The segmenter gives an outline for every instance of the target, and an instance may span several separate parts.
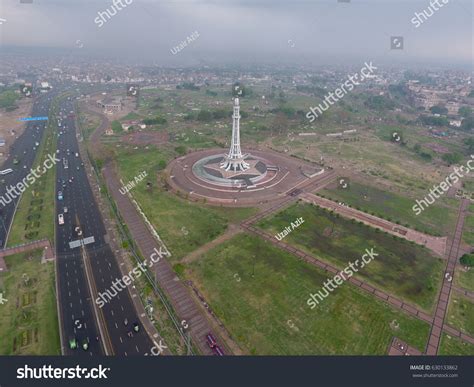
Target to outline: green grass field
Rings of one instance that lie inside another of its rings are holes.
[[[398,312],[387,305],[347,284],[341,286],[312,311],[306,303],[309,294],[320,289],[327,275],[315,267],[306,263],[260,239],[246,234],[241,234],[215,248],[187,267],[186,276],[194,281],[205,296],[211,307],[246,353],[261,355],[350,355],[385,355],[392,337],[396,336],[423,350],[428,336],[429,326],[425,323]]]
[[[152,223],[172,254],[171,260],[179,259],[197,248],[214,239],[225,231],[229,222],[237,222],[254,214],[258,210],[251,208],[225,208],[205,206],[201,203],[194,203],[166,191],[157,185],[160,160],[166,163],[170,156],[168,152],[151,147],[147,149],[122,151],[118,154],[116,159],[119,166],[120,173],[125,183],[131,180],[143,170],[147,171],[148,175],[147,179],[153,183],[153,190],[147,189],[145,180],[130,192],[140,205],[148,218]]]
[[[277,234],[297,218],[301,217],[306,221],[286,237],[284,241],[296,246],[321,259],[330,262],[342,270],[350,263],[360,258],[367,248],[373,248],[379,255],[365,267],[357,273],[359,277],[392,294],[417,305],[427,311],[431,311],[436,297],[442,275],[443,263],[441,259],[432,255],[428,249],[389,235],[365,225],[341,217],[335,216],[325,210],[308,204],[298,203],[279,213],[260,222],[258,226],[273,234]]]
[[[474,246],[474,204],[469,205],[469,211],[467,217],[465,218],[465,222],[463,230],[463,242],[471,246]]]
[[[447,323],[453,327],[456,328],[465,333],[472,336],[474,335],[474,304],[466,297],[454,291],[451,293],[449,305],[447,313]]]
[[[5,258],[9,271],[0,275],[0,290],[8,301],[4,305],[0,305],[0,355],[60,355],[60,344],[55,291],[55,267],[53,262],[41,264],[40,260],[42,253],[41,250],[18,254]]]
[[[462,266],[458,264],[456,268],[456,276],[455,278],[456,284],[463,288],[468,289],[466,290],[474,291],[474,268],[470,268],[470,270],[465,270]]]
[[[338,188],[320,190],[319,194],[331,199],[344,202],[355,208],[360,209],[365,212],[374,214],[378,216],[407,226],[429,234],[441,236],[449,235],[454,228],[456,220],[458,203],[453,199],[441,198],[418,215],[411,209],[416,203],[416,199],[408,197],[404,197],[392,192],[352,181],[346,189]]]
[[[453,337],[443,332],[442,336],[439,351],[439,355],[452,356],[470,356],[474,355],[474,345],[461,340],[457,337]]]

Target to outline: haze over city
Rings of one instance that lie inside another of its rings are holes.
[[[303,1],[273,1],[269,0],[249,1],[215,1],[197,0],[179,1],[135,0],[121,9],[100,27],[94,21],[100,13],[112,7],[112,1],[82,0],[36,0],[31,4],[24,4],[18,1],[6,0],[0,7],[1,17],[8,20],[0,29],[2,48],[16,46],[21,47],[73,49],[78,39],[84,44],[80,55],[96,55],[125,59],[131,62],[154,63],[161,65],[190,65],[212,63],[241,63],[276,62],[283,63],[318,64],[358,62],[369,59],[388,64],[469,66],[472,56],[472,1],[452,0],[438,8],[430,19],[417,28],[411,19],[431,5],[424,0],[368,0],[344,2],[333,0]],[[172,56],[169,50],[197,30],[201,37],[179,56]],[[389,40],[391,36],[403,36],[405,40],[403,53],[390,51]]]

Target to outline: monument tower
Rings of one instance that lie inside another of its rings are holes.
[[[220,166],[227,171],[231,170],[235,171],[244,171],[250,168],[249,164],[244,161],[247,155],[243,155],[241,150],[240,143],[240,110],[239,99],[235,97],[234,101],[233,116],[232,114],[233,121],[232,134],[231,145],[228,153],[225,157]]]

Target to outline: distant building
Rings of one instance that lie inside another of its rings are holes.
[[[141,123],[138,121],[132,120],[134,121],[125,121],[121,124],[122,128],[124,131],[128,131],[131,126],[132,128],[132,126],[137,128],[144,129],[146,128],[146,124]]]
[[[454,127],[461,127],[461,122],[462,124],[461,120],[450,120],[449,124]]]
[[[111,114],[118,112],[122,110],[123,106],[122,98],[118,97],[114,98],[110,97],[106,97],[106,98],[97,101],[97,105],[98,107],[103,109],[104,113]]]

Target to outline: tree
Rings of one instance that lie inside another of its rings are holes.
[[[272,129],[276,130],[279,134],[287,133],[288,129],[288,120],[285,114],[284,114],[280,112],[278,113],[277,113],[273,121],[272,125]]]
[[[465,266],[473,267],[474,265],[474,254],[472,253],[468,254],[464,254],[460,259],[460,263],[464,265]]]
[[[460,153],[454,152],[456,153],[448,153],[443,155],[442,158],[442,159],[450,165],[457,164],[458,164],[462,161],[463,157]]]
[[[463,119],[461,125],[461,129],[467,131],[474,129],[474,117],[472,116],[470,116]]]
[[[212,112],[211,112],[207,110],[202,110],[198,113],[197,118],[197,120],[203,122],[208,122],[212,120],[213,116]]]
[[[435,105],[430,108],[430,111],[434,114],[446,115],[448,113],[448,109],[444,106],[440,105]]]
[[[473,153],[474,151],[474,138],[471,137],[471,138],[466,139],[464,142],[465,145],[467,145],[468,151],[469,153]]]
[[[471,108],[467,106],[464,106],[459,108],[458,113],[461,117],[468,117],[472,115],[472,110]]]

